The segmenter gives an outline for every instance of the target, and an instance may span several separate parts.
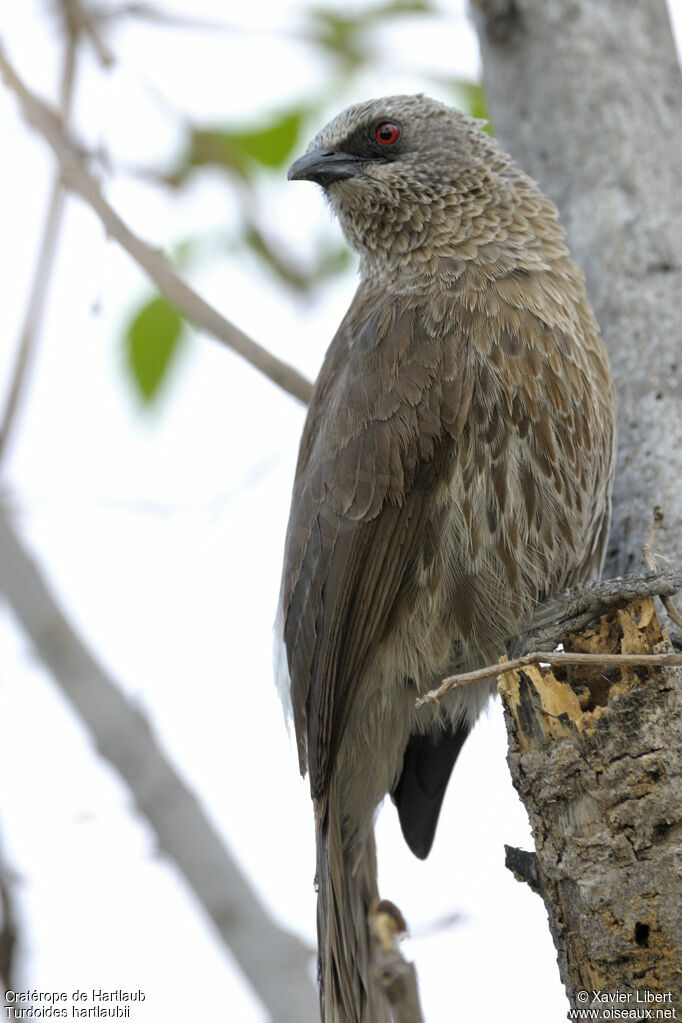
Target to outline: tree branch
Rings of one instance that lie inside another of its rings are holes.
[[[38,256],[18,348],[17,355],[0,427],[0,464],[5,455],[21,398],[26,383],[28,370],[34,354],[54,262],[64,206],[64,189],[61,178],[61,173],[57,172],[53,183]],[[67,125],[71,108],[74,89],[78,29],[68,32],[60,90],[59,113],[63,125]]]
[[[279,386],[304,404],[309,402],[312,389],[311,382],[290,365],[280,360],[230,322],[188,285],[161,255],[132,231],[105,199],[97,182],[84,165],[77,145],[63,130],[55,113],[25,85],[11,64],[0,42],[0,73],[19,101],[25,119],[49,144],[59,162],[64,185],[85,200],[99,217],[108,234],[121,245],[187,319],[222,342]]]
[[[14,910],[13,887],[13,877],[0,848],[0,983],[6,992],[15,988],[15,956],[18,939],[18,927]]]
[[[408,931],[403,917],[397,906],[388,900],[383,900],[370,910],[369,919],[372,949],[372,963],[375,976],[390,1006],[394,1023],[424,1023],[420,1003],[416,967],[402,956],[397,940]]]
[[[62,10],[69,34],[73,37],[83,34],[88,37],[98,60],[103,68],[111,68],[115,62],[114,55],[101,37],[97,23],[98,19],[96,10],[86,9],[80,0],[61,0]]]
[[[430,702],[437,702],[448,692],[510,671],[536,664],[599,666],[618,665],[622,667],[642,666],[657,667],[682,665],[682,655],[674,653],[655,654],[645,653],[612,654],[559,651],[555,649],[567,635],[582,632],[609,609],[649,597],[657,596],[664,600],[682,587],[682,573],[658,569],[651,556],[651,547],[663,517],[661,509],[656,509],[654,526],[644,546],[643,560],[648,571],[644,576],[630,576],[584,583],[561,593],[540,605],[533,616],[530,626],[521,636],[514,650],[519,655],[474,670],[449,676],[437,687],[415,701],[416,709]]]
[[[310,953],[296,937],[275,925],[188,786],[181,780],[155,738],[145,717],[134,709],[70,625],[30,555],[21,544],[4,512],[0,507],[0,588],[64,695],[89,730],[98,752],[113,766],[128,785],[138,809],[152,827],[161,849],[177,866],[274,1021],[278,1023],[303,1023],[316,1019],[317,995],[306,974]]]
[[[682,666],[682,654],[672,653],[650,654],[598,654],[557,651],[532,651],[516,658],[445,678],[437,689],[430,691],[415,702],[417,708],[432,702],[437,702],[450,690],[466,686],[485,679],[499,676],[500,674],[541,663],[558,666],[567,665],[590,667],[614,666],[627,667],[667,667]]]

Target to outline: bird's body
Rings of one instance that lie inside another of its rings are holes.
[[[314,390],[299,453],[285,553],[281,600],[281,626],[302,772],[308,769],[317,820],[320,962],[324,1023],[380,1023],[387,1013],[370,977],[366,911],[376,896],[372,817],[387,792],[396,800],[405,837],[416,855],[428,854],[452,764],[493,687],[487,683],[452,693],[441,705],[415,710],[415,698],[458,667],[495,659],[508,648],[542,599],[599,573],[607,539],[614,446],[614,396],[608,364],[580,273],[567,252],[555,207],[472,120],[425,97],[393,97],[350,108],[324,129],[292,172],[322,183],[350,242],[361,254],[361,285],[328,351]]]

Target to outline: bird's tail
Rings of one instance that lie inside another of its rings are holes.
[[[387,1004],[373,977],[368,917],[370,909],[377,899],[376,858],[373,830],[371,826],[358,847],[354,844],[351,851],[343,842],[342,825],[336,800],[330,800],[318,828],[317,842],[318,930],[318,966],[322,1023],[389,1023],[390,1017]]]

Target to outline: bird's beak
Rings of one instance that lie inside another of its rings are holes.
[[[334,182],[347,179],[358,174],[363,162],[361,158],[348,153],[316,149],[303,155],[292,164],[288,171],[288,180],[309,180],[324,186]]]

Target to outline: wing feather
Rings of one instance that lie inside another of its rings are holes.
[[[446,350],[459,342],[453,338],[444,343],[429,336],[414,309],[362,284],[331,346],[317,382],[302,439],[286,547],[282,597],[284,626],[301,771],[309,769],[313,794],[320,797],[326,790],[352,702],[367,659],[382,635],[422,526],[422,506],[428,492],[438,481],[433,456],[440,464],[452,446],[456,424],[465,421],[459,403],[463,391],[456,354]]]

